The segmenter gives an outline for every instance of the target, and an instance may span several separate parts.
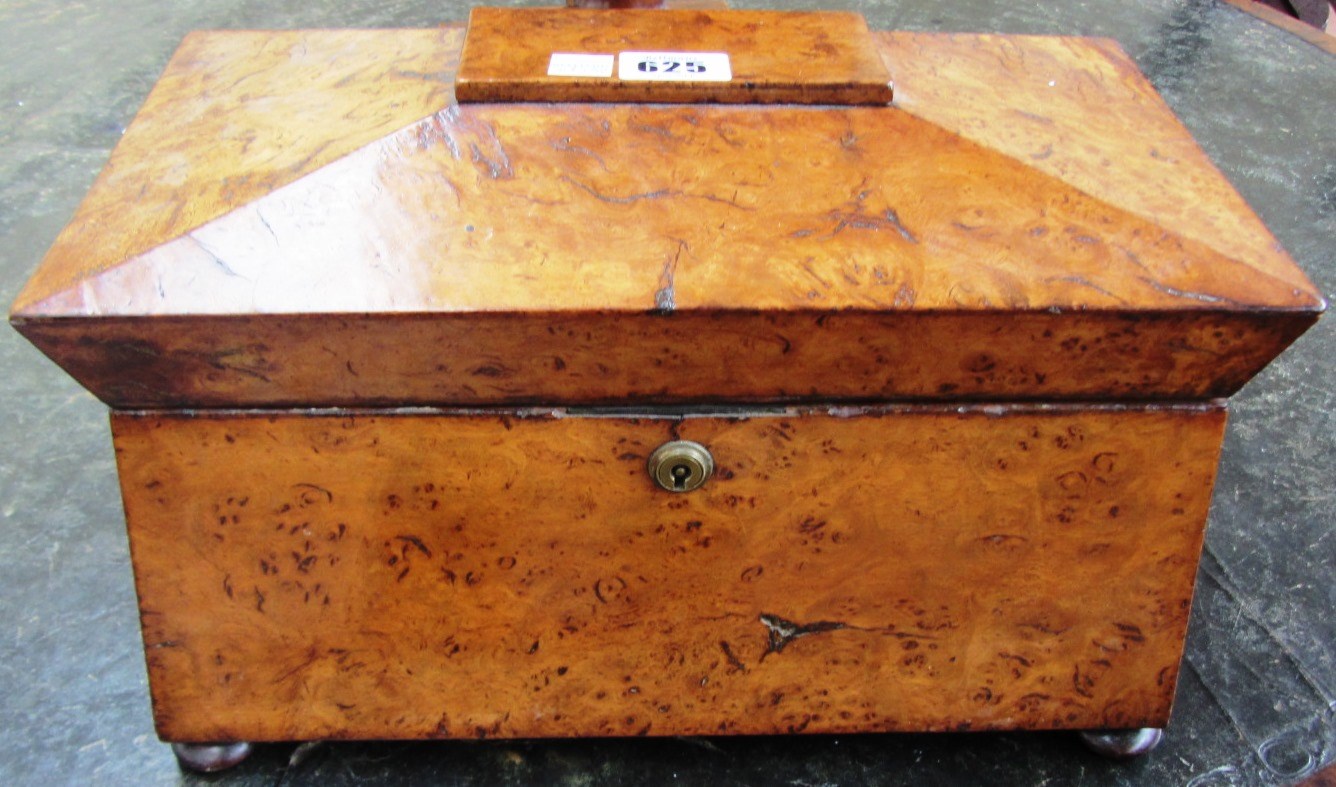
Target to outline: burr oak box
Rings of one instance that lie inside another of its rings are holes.
[[[1164,727],[1169,717],[1229,397],[1317,319],[1323,300],[1115,43],[1104,39],[873,32],[853,13],[478,8],[466,28],[192,33],[183,43],[78,211],[12,307],[13,326],[110,407],[157,729],[191,765],[213,767],[251,741],[802,733],[1017,729],[1136,730]]]

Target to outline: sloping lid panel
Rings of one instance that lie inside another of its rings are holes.
[[[108,164],[15,303],[13,310],[21,314],[45,296],[95,280],[100,273],[192,230],[417,121],[447,105],[464,31],[462,29],[406,30],[369,34],[365,31],[198,31],[187,36],[115,149]]]
[[[304,158],[257,130],[246,143],[252,152],[273,144],[296,162],[255,192],[220,193],[204,162],[181,169],[181,187],[164,201],[191,206],[194,193],[215,194],[198,221],[175,220],[128,245],[112,219],[102,228],[81,212],[15,306],[15,325],[92,390],[117,406],[169,406],[673,402],[699,400],[1189,398],[1230,394],[1311,323],[1323,306],[1316,292],[1116,49],[1102,41],[895,34],[878,36],[901,97],[893,108],[475,104],[460,107],[441,97],[460,38],[434,30],[394,72],[426,75],[395,88],[418,100],[364,117]],[[338,58],[404,46],[405,31],[302,34],[304,56]],[[249,68],[271,42],[251,33],[209,59],[194,51],[167,72]],[[127,141],[182,133],[161,95],[157,114],[141,115]],[[1013,96],[989,96],[979,83],[993,57],[1009,61]],[[109,206],[133,184],[103,177],[88,202]],[[301,78],[281,58],[260,69],[266,84]],[[1101,116],[1143,115],[1141,136],[1130,137]],[[442,105],[387,133],[386,122],[434,100]],[[225,107],[247,105],[221,86],[206,99]],[[964,84],[959,108],[944,110],[950,80]],[[262,156],[227,177],[253,184]],[[1056,76],[1079,86],[1040,100]],[[297,108],[292,123],[320,122],[319,114]],[[93,243],[102,233],[116,236],[105,253]]]
[[[995,151],[1152,222],[1176,236],[1201,243],[1243,265],[1313,297],[1313,287],[1228,181],[1224,178],[1121,48],[1111,39],[1020,36],[877,33],[883,56],[901,84],[897,108]],[[999,106],[998,83],[1009,85],[1005,106]],[[1237,267],[1234,272],[1246,278],[1250,273]],[[1201,292],[1208,304],[1212,293]]]

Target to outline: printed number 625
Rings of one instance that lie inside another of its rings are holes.
[[[687,73],[703,73],[707,70],[704,64],[691,61],[680,62],[676,61],[652,61],[642,60],[637,64],[637,68],[640,72],[651,73],[668,73],[681,71]]]

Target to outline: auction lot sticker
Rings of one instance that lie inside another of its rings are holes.
[[[618,78],[624,81],[676,81],[699,82],[726,82],[732,79],[730,59],[727,53],[711,52],[621,52],[618,56]]]

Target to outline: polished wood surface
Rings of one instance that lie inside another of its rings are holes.
[[[598,9],[619,8],[655,8],[689,10],[726,10],[731,6],[727,0],[566,0],[566,6],[570,8]]]
[[[569,403],[697,400],[1191,398],[1231,394],[1316,319],[1322,298],[1108,41],[887,33],[879,38],[903,96],[892,108],[453,104],[446,97],[458,32],[300,33],[305,59],[336,61],[351,46],[365,64],[414,40],[412,63],[431,59],[438,71],[367,67],[354,73],[392,94],[420,91],[391,114],[352,112],[343,87],[326,86],[322,112],[370,130],[338,139],[374,137],[413,112],[422,118],[262,194],[215,184],[269,182],[268,154],[301,164],[313,145],[286,139],[276,126],[259,126],[242,157],[215,172],[204,154],[175,174],[180,187],[150,186],[158,158],[133,145],[112,159],[144,158],[134,179],[105,176],[15,305],[14,325],[96,394],[115,406]],[[246,80],[229,89],[226,73],[278,86],[307,73],[265,56],[270,38],[230,34],[169,67],[169,74],[204,69],[220,83],[208,92],[167,79],[128,136],[163,151],[200,148],[175,119],[246,104]],[[137,209],[101,228],[92,206],[126,205],[139,188],[160,195],[159,208],[196,204],[228,212],[208,222],[132,223]],[[1006,92],[987,87],[994,64],[1006,65]],[[253,124],[243,107],[236,128]]]
[[[581,417],[570,413],[116,414],[113,419],[158,730],[167,740],[486,737],[1164,726],[1169,711],[1225,414],[1218,407],[1086,408],[852,408],[676,418]],[[718,471],[702,489],[681,496],[658,490],[645,473],[647,453],[671,438],[695,439],[712,450]]]
[[[62,362],[80,382],[110,402],[149,407],[228,407],[240,402],[255,406],[497,404],[648,404],[704,402],[921,400],[1204,399],[1230,395],[1312,322],[1301,315],[1288,319],[1222,313],[1130,315],[1100,313],[1068,314],[1058,328],[1048,314],[859,313],[754,315],[749,313],[613,314],[596,312],[567,314],[399,315],[384,318],[283,316],[201,319],[121,319],[100,321],[95,342],[61,322],[31,322],[23,329],[28,338]]]
[[[92,285],[99,274],[191,231],[429,115],[448,103],[463,36],[461,27],[432,30],[204,31],[188,34],[115,149],[108,164],[15,303],[14,312],[25,312],[38,300],[66,289]]]
[[[455,93],[459,102],[530,101],[727,103],[740,104],[887,104],[893,99],[890,78],[861,14],[842,12],[798,12],[713,10],[621,11],[485,8],[472,9]],[[730,57],[732,80],[723,82],[649,82],[602,78],[548,77],[549,60],[554,52],[616,55],[627,51],[724,53]]]
[[[1110,39],[1030,36],[950,35],[901,32],[875,34],[888,67],[897,72],[898,109],[1019,161],[1097,198],[1154,222],[1172,234],[1202,244],[1263,276],[1289,284],[1316,298],[1316,292],[1289,262],[1276,240],[1204,153],[1119,45]],[[1005,110],[999,110],[998,84],[1008,85]]]

